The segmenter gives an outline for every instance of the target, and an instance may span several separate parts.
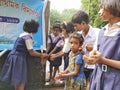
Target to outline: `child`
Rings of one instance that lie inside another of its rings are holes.
[[[85,90],[85,85],[86,81],[85,80],[85,76],[83,71],[84,67],[84,63],[82,59],[82,54],[80,54],[79,49],[80,47],[81,49],[84,40],[81,34],[80,34],[76,32],[75,32],[70,36],[69,43],[70,43],[70,47],[71,51],[69,57],[69,66],[64,71],[59,73],[55,78],[56,79],[60,79],[64,77],[67,77],[65,84],[64,90]]]
[[[84,56],[84,61],[88,63],[88,64],[92,64],[97,63],[97,65],[95,69],[92,74],[92,75],[90,79],[90,85],[89,90],[120,90],[120,0],[100,0],[100,8],[99,15],[102,21],[108,21],[108,24],[102,29],[101,30],[99,34],[97,45],[97,50],[99,51],[92,51],[90,57],[88,57]]]
[[[62,50],[62,44],[63,40],[61,36],[60,35],[61,30],[60,23],[58,23],[58,21],[54,23],[53,28],[53,32],[49,35],[48,36],[47,48],[46,53],[50,55],[49,56],[52,54],[54,54]],[[50,58],[48,59],[50,62],[50,81],[49,79],[51,85],[52,84],[54,83],[54,78],[56,74],[57,70],[59,70],[59,66],[61,65],[62,59],[61,61],[62,57],[58,57],[60,58],[57,58],[53,61],[52,62]]]
[[[23,26],[24,33],[20,34],[20,35],[17,39],[14,45],[14,47],[10,53],[9,53],[7,57],[1,73],[0,79],[1,81],[5,81],[15,86],[15,90],[24,90],[25,86],[25,84],[27,81],[27,71],[26,58],[27,54],[31,54],[29,55],[38,57],[43,58],[44,58],[48,56],[47,54],[43,54],[39,53],[36,51],[34,51],[32,46],[33,44],[32,34],[37,33],[39,25],[36,21],[32,19],[27,19],[29,20],[26,20]]]
[[[62,32],[62,36],[64,40],[64,42],[63,49],[59,52],[55,54],[52,54],[50,58],[52,58],[50,59],[54,61],[55,58],[59,57],[64,56],[64,70],[67,68],[68,64],[68,54],[70,50],[69,43],[69,38],[70,34],[74,32],[75,30],[73,25],[72,22],[65,22],[65,21],[61,24]]]
[[[82,33],[84,40],[83,47],[82,51],[83,49],[83,54],[87,56],[89,56],[89,52],[92,50],[96,39],[98,35],[99,29],[94,28],[90,25],[89,24],[89,17],[87,13],[81,10],[80,10],[72,16],[72,22],[75,27],[78,31],[82,31],[79,33]],[[86,78],[87,88],[89,84],[89,78],[92,72],[95,67],[95,65],[88,65],[86,62],[85,64],[84,71]]]

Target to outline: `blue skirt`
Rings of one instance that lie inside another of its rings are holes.
[[[22,83],[26,83],[27,81],[27,73],[26,58],[26,54],[22,52],[23,53],[18,52],[13,50],[14,51],[11,51],[7,57],[4,65],[0,76],[0,80],[11,84],[12,85],[18,85]]]
[[[90,85],[89,90],[120,90],[120,70],[113,68],[112,68],[108,66],[107,67],[107,71],[106,72],[102,71],[101,67],[100,66],[96,66],[96,67],[93,72],[90,79],[90,83],[89,87]]]

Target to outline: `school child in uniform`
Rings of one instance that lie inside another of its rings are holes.
[[[65,85],[64,90],[85,90],[86,88],[85,89],[86,84],[85,75],[83,69],[84,71],[84,62],[82,58],[82,55],[79,51],[80,48],[82,48],[82,45],[84,40],[81,34],[80,34],[76,32],[75,32],[72,34],[71,35],[69,39],[70,47],[71,51],[69,55],[69,64],[67,68],[62,72],[61,72],[54,78],[56,79],[60,79],[64,77],[65,77],[67,78],[65,82]]]
[[[100,5],[99,15],[101,19],[101,20],[109,22],[108,23],[108,24],[100,30],[100,31],[97,44],[97,51],[95,50],[92,51],[89,57],[85,56],[84,56],[83,60],[89,64],[91,64],[98,63],[95,65],[97,65],[92,74],[90,80],[89,90],[119,90],[120,88],[120,0],[100,0],[100,2],[99,7]]]
[[[27,68],[26,61],[26,57],[29,53],[32,57],[33,56],[39,57],[44,59],[44,58],[49,56],[46,54],[42,54],[34,50],[33,49],[33,43],[32,34],[33,34],[37,33],[39,25],[38,22],[32,19],[27,19],[24,23],[23,28],[24,32],[21,34],[20,35],[17,39],[12,50],[11,51],[8,55],[7,57],[4,65],[0,76],[0,80],[5,82],[10,83],[10,84],[15,86],[15,90],[24,90],[26,82],[27,82]]]
[[[56,74],[56,73],[59,69],[60,64],[61,66],[62,61],[62,57],[56,58],[53,62],[50,58],[50,55],[53,54],[54,54],[62,50],[62,44],[63,40],[61,36],[60,37],[61,30],[60,23],[56,22],[55,22],[53,26],[53,32],[52,33],[48,35],[47,48],[46,53],[49,54],[49,59],[48,59],[50,63],[50,80],[49,78],[50,84],[53,84],[54,82],[54,78]]]

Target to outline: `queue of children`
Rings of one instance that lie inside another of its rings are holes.
[[[13,85],[14,85],[16,90],[24,90],[25,84],[27,81],[27,76],[26,59],[26,55],[29,54],[33,56],[44,58],[48,59],[50,63],[50,81],[53,81],[59,79],[66,78],[64,90],[119,90],[120,88],[120,74],[119,76],[120,70],[120,0],[100,0],[99,7],[100,5],[99,17],[100,15],[101,20],[106,21],[109,23],[103,28],[100,31],[98,29],[94,29],[90,24],[89,26],[89,18],[87,14],[83,11],[79,11],[72,16],[72,19],[70,23],[74,26],[74,28],[68,29],[67,28],[68,22],[67,25],[64,21],[64,26],[62,32],[65,36],[65,31],[67,35],[67,37],[62,38],[60,32],[61,34],[61,25],[59,22],[55,22],[53,26],[53,31],[49,36],[48,34],[47,49],[45,54],[43,54],[39,53],[33,50],[32,44],[33,40],[31,34],[32,34],[36,33],[39,25],[38,24],[35,20],[29,19],[31,20],[26,20],[24,24],[23,29],[25,32],[19,36],[14,45],[14,47],[12,51],[8,55],[2,71],[0,76],[0,80],[9,82]],[[61,65],[62,60],[62,56],[65,56],[68,52],[69,50],[68,59],[65,61],[69,60],[69,64],[67,64],[67,68],[64,69],[64,71],[60,72],[56,75],[57,70],[59,70],[59,66]],[[75,29],[78,31],[72,32],[71,36],[67,31],[71,30],[70,32]],[[97,49],[96,51],[94,48],[95,41],[97,41],[96,45]],[[65,44],[63,45],[62,46],[63,40],[65,40]],[[68,45],[67,49],[66,45]]]
[[[64,21],[61,25],[62,33],[61,34],[64,41],[63,47],[61,51],[57,53],[51,55],[50,57],[52,61],[56,60],[54,59],[58,57],[64,56],[64,70],[67,68],[68,64],[68,57],[70,50],[69,42],[69,38],[70,34],[72,34],[75,30],[73,25],[72,22],[66,22]]]
[[[89,17],[87,13],[81,10],[78,11],[78,12],[74,14],[71,21],[73,25],[76,30],[77,33],[81,34],[84,39],[84,41],[82,47],[80,47],[78,48],[79,54],[85,55],[89,56],[89,52],[92,51],[95,41],[97,37],[98,33],[95,32],[99,32],[99,29],[94,28],[90,25],[89,24]],[[72,86],[76,86],[69,82],[70,83],[69,85],[69,89],[68,86],[67,87],[65,83],[65,88],[68,88],[64,90],[85,90],[88,88],[89,82],[89,78],[95,66],[96,65],[88,65],[86,62],[83,69],[81,72],[84,71],[83,73],[85,74],[85,79],[83,76],[84,80],[87,80],[84,82],[82,82],[82,84],[84,83],[84,87],[81,86],[81,89],[79,87],[78,89],[75,87],[73,88]],[[64,77],[68,77],[66,76],[61,76],[61,73],[59,73],[57,77],[56,75],[56,78],[61,77],[59,78]],[[58,56],[56,55],[60,56],[58,54],[55,54],[51,57],[53,58]],[[67,74],[68,69],[66,70],[65,68],[64,74]],[[69,60],[71,56],[71,54],[67,55],[69,56],[68,59]],[[77,80],[76,82],[76,79],[74,83],[76,84]],[[75,75],[77,78],[77,76],[80,77],[77,75]],[[68,66],[69,68],[70,63]],[[73,76],[70,77],[74,77],[74,74]],[[73,81],[74,80],[70,81],[73,82]],[[69,42],[70,44],[70,39]],[[68,73],[69,76],[69,71]],[[81,67],[80,68],[81,70]],[[80,87],[80,84],[79,85]]]
[[[96,64],[95,68],[90,76],[90,78],[88,90],[119,90],[120,86],[119,85],[120,80],[118,79],[120,78],[119,73],[119,69],[120,51],[120,37],[119,35],[120,29],[119,25],[120,21],[120,1],[118,0],[100,0],[100,9],[99,13],[100,17],[103,21],[108,21],[108,25],[107,25],[101,30],[100,31],[97,43],[97,49],[98,51],[93,50],[89,56],[85,55],[84,56],[83,58],[86,63],[90,65],[95,64]],[[79,23],[74,23],[72,24],[76,27],[83,28],[78,25],[81,23],[77,22]],[[62,76],[61,72],[56,78],[61,77],[63,77]],[[94,49],[93,48],[93,44],[92,47],[89,45],[90,50]],[[84,38],[85,36],[84,34],[87,33],[83,31],[83,32]],[[109,79],[112,77],[113,77],[113,79]],[[88,49],[88,46],[85,48]],[[110,47],[108,46],[109,44],[110,46]],[[84,46],[83,49],[85,49]],[[74,89],[77,90],[77,89],[78,88]],[[72,89],[67,89],[70,90]],[[76,20],[78,20],[77,18]],[[85,24],[84,22],[83,24]],[[66,88],[65,90],[67,90]]]

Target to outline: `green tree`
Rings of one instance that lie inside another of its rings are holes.
[[[56,10],[52,10],[54,9],[50,10],[50,29],[52,29],[53,23],[56,21],[62,21],[60,22],[65,21],[70,21],[72,16],[73,16],[74,13],[78,11],[79,10],[73,9],[66,9],[62,11],[64,12],[61,12],[61,13]]]
[[[95,27],[101,28],[101,27],[105,25],[105,23],[101,21],[98,15],[99,9],[99,0],[81,0],[82,6],[82,10],[86,11],[89,15],[90,19],[90,24],[94,26]]]
[[[54,22],[57,21],[62,21],[63,19],[62,15],[56,10],[53,10],[53,8],[50,12],[50,28],[52,28]]]
[[[75,13],[79,10],[75,9],[65,9],[62,13],[62,14],[64,21],[71,21],[71,19],[74,13]]]

